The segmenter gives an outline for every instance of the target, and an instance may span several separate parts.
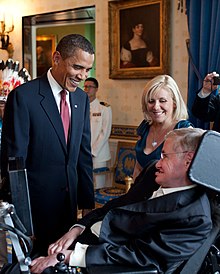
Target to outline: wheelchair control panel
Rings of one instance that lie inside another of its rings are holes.
[[[60,274],[64,273],[71,274],[84,274],[88,272],[83,272],[83,270],[79,267],[71,267],[67,265],[64,263],[65,257],[65,255],[61,253],[58,253],[57,258],[58,262],[59,261],[54,267],[50,267],[46,268],[43,272],[43,274],[54,274],[52,273]]]

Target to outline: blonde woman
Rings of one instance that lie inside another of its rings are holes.
[[[187,109],[179,89],[174,79],[168,75],[158,75],[147,83],[144,89],[142,97],[142,108],[144,116],[144,119],[137,129],[137,132],[139,139],[136,144],[136,162],[133,177],[134,180],[149,161],[157,159],[160,159],[161,152],[165,135],[170,131],[177,128],[190,127],[194,127],[188,120],[188,114]]]

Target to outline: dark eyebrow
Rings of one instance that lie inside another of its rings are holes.
[[[82,65],[78,64],[73,64],[72,67],[75,67],[84,68]]]
[[[81,69],[91,70],[92,68],[93,67],[86,68],[83,66],[79,64],[73,64],[72,67],[77,67]]]

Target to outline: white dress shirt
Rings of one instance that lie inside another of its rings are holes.
[[[51,73],[51,69],[49,69],[47,73],[48,80],[54,96],[59,112],[60,114],[60,107],[61,95],[60,93],[63,89],[57,82],[54,78]],[[69,97],[69,93],[67,90],[66,97],[66,101],[68,105],[69,109],[70,119],[71,117],[71,110]]]

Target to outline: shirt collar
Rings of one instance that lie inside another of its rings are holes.
[[[57,82],[52,75],[51,70],[50,68],[47,73],[48,80],[51,88],[54,95],[58,95],[63,89]]]
[[[151,197],[151,199],[154,198],[168,194],[179,191],[181,191],[193,188],[197,186],[196,184],[192,184],[192,185],[185,186],[172,188],[166,188],[160,187],[158,190],[154,191]]]

